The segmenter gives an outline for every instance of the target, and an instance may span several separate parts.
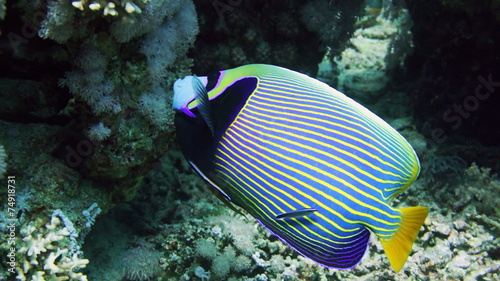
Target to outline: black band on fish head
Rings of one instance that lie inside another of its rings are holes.
[[[209,92],[216,86],[218,81],[221,74],[220,71],[212,71],[214,72],[210,72],[207,76],[207,84],[205,87],[208,93]]]

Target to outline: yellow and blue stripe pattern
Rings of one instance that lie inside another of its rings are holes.
[[[390,261],[396,271],[402,267],[411,249],[412,244],[427,213],[427,208],[416,207],[400,210],[390,207],[389,202],[415,180],[419,171],[419,162],[414,150],[400,134],[377,116],[348,97],[323,83],[307,76],[287,69],[268,65],[249,65],[221,72],[217,82],[207,95],[214,101],[225,92],[234,82],[253,78],[255,85],[219,135],[214,146],[209,170],[205,171],[232,202],[246,210],[274,234],[301,254],[324,266],[342,269],[352,268],[360,261],[366,251],[371,230],[382,240]],[[192,101],[191,108],[196,107],[196,101]]]

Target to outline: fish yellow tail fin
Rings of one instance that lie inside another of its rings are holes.
[[[428,208],[424,207],[408,207],[399,209],[402,214],[401,224],[394,236],[389,239],[381,239],[381,243],[383,247],[391,265],[396,272],[400,271],[407,259],[412,249],[412,246],[417,236],[419,231],[425,220],[428,214]]]

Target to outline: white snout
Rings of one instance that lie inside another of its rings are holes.
[[[194,76],[187,76],[182,79],[178,79],[174,84],[173,88],[174,92],[173,101],[173,109],[178,110],[184,111],[184,109],[187,109],[187,105],[196,98],[196,94],[194,90],[192,80]],[[198,77],[205,87],[207,84],[207,77]]]

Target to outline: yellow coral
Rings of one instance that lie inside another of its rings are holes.
[[[136,13],[142,13],[141,6],[143,7],[149,0],[134,0],[136,1],[128,0],[115,1],[95,0],[78,0],[76,1],[72,1],[72,5],[76,8],[82,11],[87,9],[93,11],[102,11],[103,15],[118,16],[121,12],[125,12],[129,14]]]
[[[76,269],[85,267],[88,263],[88,259],[80,259],[76,253],[69,257],[69,249],[61,249],[63,242],[71,235],[67,228],[61,225],[61,220],[56,216],[52,216],[50,220],[43,225],[43,222],[32,222],[22,227],[20,232],[24,237],[21,242],[22,246],[18,252],[25,257],[22,263],[22,267],[17,267],[18,274],[17,280],[38,280],[42,281],[49,280],[77,280],[86,281],[87,277],[81,273],[75,272]]]

